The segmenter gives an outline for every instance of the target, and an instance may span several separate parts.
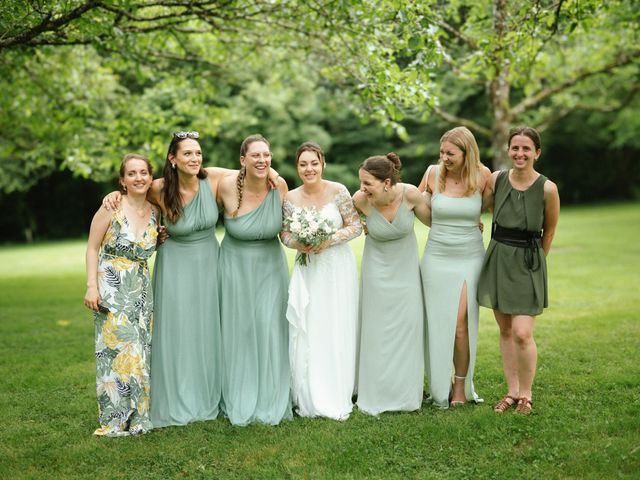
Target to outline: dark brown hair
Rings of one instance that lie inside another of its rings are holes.
[[[325,165],[325,156],[323,151],[319,144],[312,141],[308,141],[301,144],[298,148],[296,152],[295,161],[296,166],[298,165],[301,154],[305,152],[305,151],[309,151],[315,153],[322,165],[323,169]]]
[[[391,186],[400,181],[400,173],[402,166],[399,156],[395,152],[391,152],[384,156],[379,155],[367,158],[361,165],[360,168],[368,172],[380,181],[384,181],[388,178],[391,182]]]
[[[537,151],[541,149],[541,140],[540,135],[533,127],[519,126],[511,129],[509,133],[508,143],[508,147],[510,147],[512,138],[515,136],[520,135],[525,136],[531,139]]]
[[[190,137],[180,138],[173,136],[168,148],[165,164],[163,168],[163,172],[164,184],[162,192],[163,201],[166,212],[166,217],[169,222],[174,223],[179,219],[183,211],[182,200],[179,189],[179,182],[177,169],[173,167],[169,157],[177,155],[181,143]],[[202,179],[207,177],[207,173],[201,165],[196,177]]]

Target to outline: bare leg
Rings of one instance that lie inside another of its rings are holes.
[[[454,382],[452,392],[452,402],[465,402],[466,399],[464,387],[470,359],[468,325],[467,298],[467,284],[464,282],[461,293],[456,323],[456,327],[453,362],[455,371]]]
[[[533,337],[533,330],[535,317],[526,315],[512,315],[512,331],[515,349],[518,373],[519,396],[532,400],[532,386],[535,375],[537,363],[537,347]]]
[[[518,364],[512,330],[512,316],[498,311],[494,309],[494,315],[499,326],[500,330],[500,348],[502,355],[503,369],[508,389],[508,395],[514,398],[519,398],[519,393]]]

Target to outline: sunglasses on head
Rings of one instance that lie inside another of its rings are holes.
[[[196,131],[178,131],[180,132],[176,132],[172,135],[176,138],[183,139],[187,138],[198,139],[200,134]]]

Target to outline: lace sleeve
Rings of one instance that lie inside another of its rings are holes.
[[[343,227],[334,233],[329,241],[333,245],[345,242],[357,237],[362,233],[362,226],[357,212],[354,206],[351,196],[345,186],[341,186],[339,191],[334,200],[343,219]]]
[[[282,211],[283,217],[282,229],[280,233],[280,238],[282,243],[286,246],[290,248],[296,248],[293,246],[294,240],[289,229],[290,221],[293,212],[294,206],[290,201],[285,199],[283,203]]]

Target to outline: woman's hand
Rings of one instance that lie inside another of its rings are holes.
[[[158,246],[163,244],[170,236],[164,225],[161,225],[157,227],[158,236],[157,237],[157,244]]]
[[[99,311],[100,305],[99,306],[100,301],[100,297],[99,295],[98,288],[94,286],[87,287],[87,289],[84,300],[84,305],[88,308],[94,311]]]
[[[331,241],[329,238],[320,244],[314,247],[312,247],[311,252],[316,254],[320,253],[331,245]]]
[[[117,191],[113,191],[103,198],[102,205],[106,210],[116,210],[119,208],[122,197],[121,193]]]

